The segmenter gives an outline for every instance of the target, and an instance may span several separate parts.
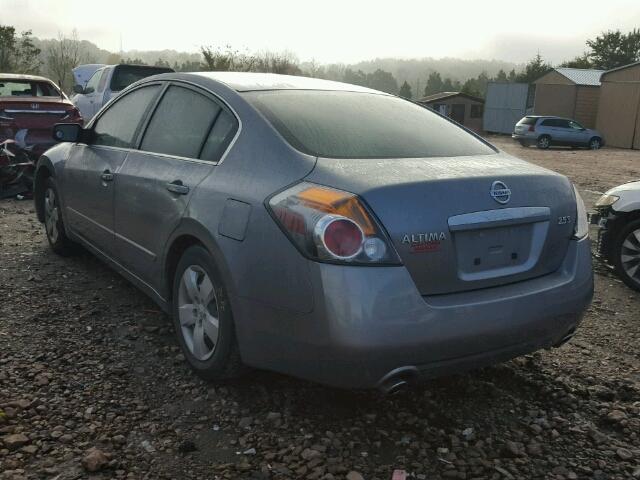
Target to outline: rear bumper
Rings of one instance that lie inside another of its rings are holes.
[[[405,267],[349,267],[311,263],[316,308],[311,313],[295,315],[244,299],[235,299],[240,315],[237,324],[243,359],[249,364],[340,387],[365,388],[378,386],[393,372],[411,372],[426,377],[445,375],[502,361],[557,344],[574,331],[593,295],[593,281],[589,240],[572,241],[563,264],[558,271],[538,278],[509,285],[461,293],[424,297],[419,294]]]
[[[514,133],[511,135],[514,140],[521,142],[531,143],[535,143],[536,139],[535,137],[527,135]]]

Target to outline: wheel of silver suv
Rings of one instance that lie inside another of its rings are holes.
[[[589,148],[593,150],[597,150],[601,147],[601,143],[600,139],[596,138],[594,138],[590,140],[589,144]]]
[[[537,147],[541,149],[545,149],[549,148],[551,142],[550,137],[546,136],[541,136],[537,141]]]

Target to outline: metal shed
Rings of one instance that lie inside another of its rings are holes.
[[[607,71],[602,76],[602,81],[597,122],[597,127],[603,134],[608,145],[625,148],[640,149],[640,62],[631,64]]]
[[[603,70],[568,68],[556,68],[535,81],[535,91],[534,114],[539,115],[552,115],[575,119],[586,127],[595,128],[599,102],[600,88],[600,80]]]
[[[488,132],[510,134],[513,132],[515,124],[527,114],[529,91],[529,85],[525,83],[517,83],[489,82],[487,87],[483,120],[483,129]]]

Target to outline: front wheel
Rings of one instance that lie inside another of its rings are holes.
[[[548,135],[543,135],[538,138],[538,139],[536,143],[537,147],[541,149],[547,149],[550,147],[551,143],[551,139]]]
[[[617,272],[621,279],[630,287],[640,291],[640,219],[631,222],[624,226],[617,236],[613,249],[614,263]]]
[[[243,370],[238,349],[233,318],[227,293],[213,259],[207,250],[200,246],[192,246],[185,251],[177,267],[173,284],[173,322],[182,351],[187,361],[199,376],[208,380],[222,380],[237,376]]]
[[[45,229],[48,242],[53,251],[59,255],[66,256],[73,252],[76,246],[67,236],[61,210],[58,191],[54,178],[50,177],[46,179],[43,203]]]
[[[601,141],[599,138],[595,137],[589,140],[589,148],[593,150],[597,150],[601,148]]]

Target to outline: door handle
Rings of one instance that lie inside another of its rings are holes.
[[[103,171],[101,175],[100,174],[101,179],[105,182],[109,182],[114,180],[114,174],[111,173],[110,170],[106,169],[108,170]]]
[[[181,195],[185,195],[189,193],[189,187],[183,184],[181,180],[176,180],[172,182],[166,184],[166,186],[167,190],[173,193],[179,194]]]

